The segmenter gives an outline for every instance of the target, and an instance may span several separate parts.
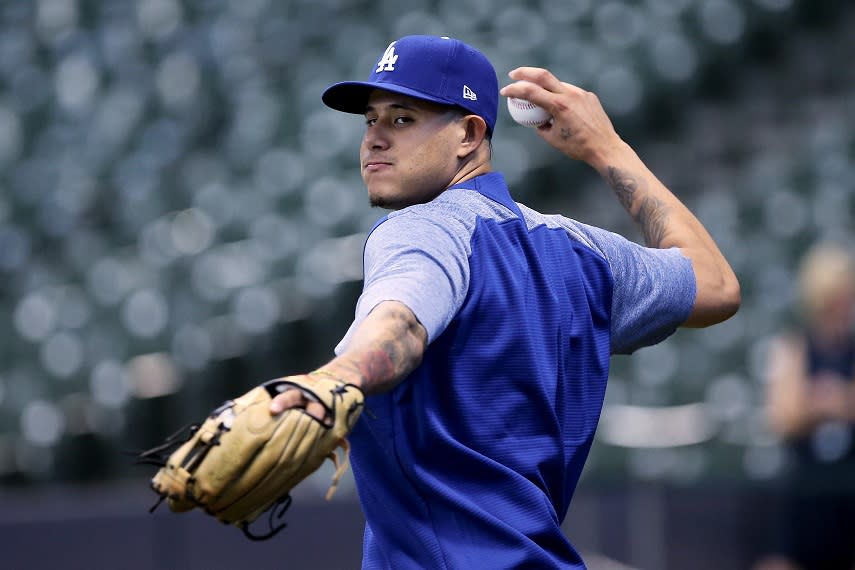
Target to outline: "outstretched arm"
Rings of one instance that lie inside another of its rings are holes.
[[[341,354],[319,369],[333,375],[341,380],[358,386],[368,395],[384,392],[393,388],[420,364],[427,345],[427,332],[411,310],[405,305],[396,301],[384,301],[376,306],[356,329],[346,350]],[[308,412],[323,418],[323,410],[319,409],[313,413],[313,408],[321,405],[309,403],[297,389],[278,395],[271,404],[271,413],[278,413],[293,406],[305,406]]]
[[[361,387],[368,394],[375,394],[390,390],[420,364],[427,344],[427,332],[410,309],[402,303],[395,301],[384,301],[376,306],[357,328],[346,350],[322,368],[340,378]]]
[[[697,292],[693,310],[683,326],[704,327],[726,320],[736,312],[740,304],[740,287],[734,272],[705,228],[691,212],[646,166],[631,147],[619,137],[595,94],[558,80],[551,72],[541,68],[523,67],[511,71],[509,75],[514,82],[504,87],[501,95],[525,99],[546,109],[553,117],[552,122],[537,129],[538,133],[551,145],[573,159],[585,162],[597,170],[614,191],[622,205],[640,227],[648,247],[657,248],[677,247],[691,260],[695,275]]]

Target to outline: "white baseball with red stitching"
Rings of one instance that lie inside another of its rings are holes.
[[[507,102],[509,111],[512,118],[519,124],[530,127],[537,127],[546,123],[551,119],[551,115],[544,109],[526,100],[510,97],[508,97]]]

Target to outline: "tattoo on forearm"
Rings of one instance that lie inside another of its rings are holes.
[[[413,324],[417,324],[411,315],[385,306],[378,314],[370,316],[363,326],[371,326],[377,334],[371,336],[369,341],[333,361],[330,365],[344,376],[359,378],[364,389],[372,390],[376,387],[388,386],[390,382],[394,382],[410,373],[421,361],[426,341],[422,327],[414,328]]]
[[[640,225],[643,233],[646,244],[651,247],[660,247],[666,234],[666,229],[668,214],[668,210],[666,205],[662,201],[652,197],[645,197],[642,201],[635,219]]]
[[[661,200],[651,196],[645,195],[644,181],[636,179],[632,174],[615,167],[608,167],[607,179],[617,196],[622,206],[632,215],[634,220],[640,225],[646,244],[651,247],[660,247],[666,235],[669,212],[668,206]]]
[[[395,365],[388,353],[380,349],[376,349],[365,352],[358,358],[348,358],[342,359],[340,363],[343,369],[352,374],[358,376],[362,383],[370,382],[393,377],[395,373]]]
[[[401,339],[387,339],[381,343],[381,350],[386,356],[389,363],[394,367],[393,372],[398,371],[404,363],[404,360],[403,356],[406,355],[406,347]]]
[[[622,206],[629,211],[631,211],[634,196],[638,188],[638,182],[632,176],[625,172],[614,167],[608,167],[608,173],[607,180],[617,196]]]
[[[563,127],[560,130],[560,135],[562,139],[566,141],[567,140],[571,138],[573,134],[571,130],[569,128]]]

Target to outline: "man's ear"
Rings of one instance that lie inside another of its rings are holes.
[[[480,147],[487,135],[487,125],[483,118],[477,115],[466,115],[461,119],[464,132],[463,137],[460,142],[458,154],[458,158],[465,158]]]

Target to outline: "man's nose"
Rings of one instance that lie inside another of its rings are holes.
[[[389,139],[382,127],[375,125],[375,126],[367,130],[364,137],[364,147],[371,149],[384,149],[389,147]]]

